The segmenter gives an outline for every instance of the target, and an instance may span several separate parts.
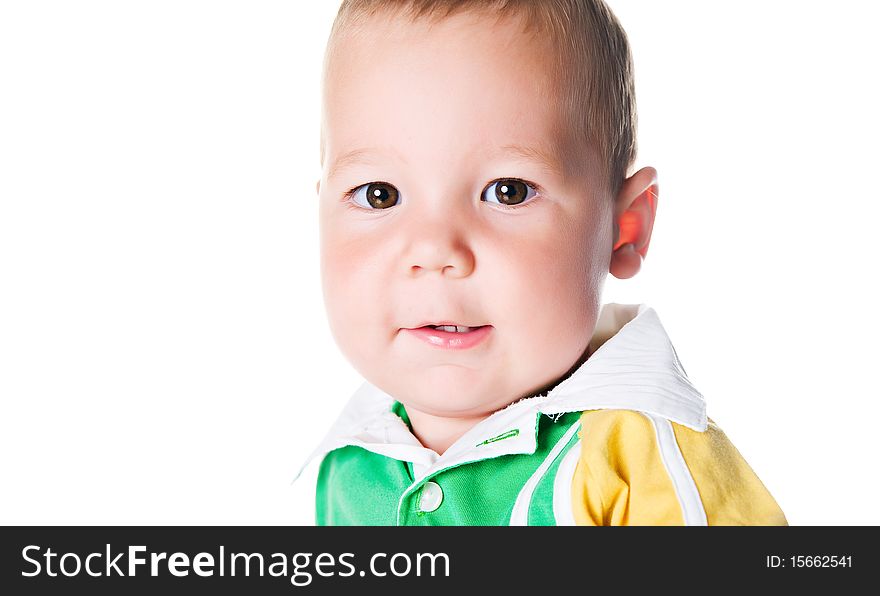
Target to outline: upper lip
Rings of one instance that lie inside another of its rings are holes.
[[[473,327],[479,327],[484,325],[467,324],[449,321],[442,321],[438,322],[434,321],[425,321],[415,326],[408,328],[410,329],[414,329],[426,326],[450,326]]]

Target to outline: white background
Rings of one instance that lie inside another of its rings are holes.
[[[317,211],[319,84],[323,47],[339,2],[113,1],[0,1],[0,524],[296,524],[311,522],[313,469],[291,488],[290,480],[361,380],[332,343],[324,314],[318,269]],[[878,436],[876,240],[880,195],[878,173],[877,7],[871,2],[610,0],[634,47],[640,121],[638,162],[659,169],[661,193],[654,236],[643,273],[625,283],[609,277],[604,300],[654,305],[694,383],[706,396],[709,411],[776,498],[792,524],[878,524]]]

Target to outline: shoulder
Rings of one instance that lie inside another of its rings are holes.
[[[596,475],[613,476],[631,485],[637,475],[653,475],[660,479],[666,476],[672,462],[672,452],[676,447],[675,428],[684,429],[698,436],[703,434],[656,415],[635,410],[621,409],[604,409],[583,411],[580,418],[581,460]]]
[[[585,410],[581,415],[581,449],[579,467],[582,488],[605,495],[606,507],[612,499],[623,499],[632,522],[636,497],[641,493],[644,511],[651,511],[651,519],[670,520],[674,523],[723,525],[786,525],[785,518],[775,501],[755,473],[718,425],[709,418],[705,431],[699,431],[656,415],[634,410]],[[664,515],[657,518],[657,504]]]
[[[652,413],[626,409],[583,410],[580,417],[581,427],[581,437],[583,444],[593,449],[584,451],[584,456],[635,457],[647,460],[653,451],[660,451],[665,457],[686,452],[703,457],[731,457],[735,449],[721,429],[709,418],[706,430],[697,430]]]
[[[334,449],[326,453],[321,459],[319,470],[319,480],[328,482],[337,481],[342,478],[349,482],[354,478],[363,478],[373,476],[383,476],[388,475],[390,470],[397,470],[401,463],[394,459],[370,451],[359,446],[351,445],[345,445]]]
[[[717,434],[721,431],[712,420],[708,419],[707,429],[699,430],[677,422],[661,415],[634,409],[622,409],[591,409],[582,411],[580,419],[583,428],[588,428],[596,432],[619,435],[621,434],[632,435],[655,433],[658,426],[669,425],[675,430],[676,434],[682,432],[690,437],[696,437],[708,432]]]
[[[581,415],[581,446],[578,463],[573,479],[573,510],[576,521],[584,525],[680,525],[686,522],[678,495],[667,465],[669,459],[657,437],[656,421],[649,415],[636,410],[618,409],[585,410]]]
[[[592,435],[598,434],[604,437],[611,437],[634,436],[653,433],[653,426],[649,416],[638,411],[625,409],[596,409],[582,411],[580,418],[582,430],[585,434],[588,429]]]
[[[661,447],[661,439],[669,439],[668,435],[675,432],[675,428],[684,429],[696,435],[702,434],[659,416],[634,410],[622,409],[603,409],[599,410],[586,410],[580,414],[582,448],[584,458],[597,458],[612,459],[624,457],[637,458],[647,463],[652,460],[651,455]]]

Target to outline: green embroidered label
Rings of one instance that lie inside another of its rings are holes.
[[[479,446],[502,440],[513,437],[517,436],[519,433],[519,429],[512,429],[514,430],[507,431],[495,437],[486,440],[476,445]]]

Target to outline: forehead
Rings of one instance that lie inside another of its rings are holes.
[[[384,162],[390,158],[416,163],[430,162],[433,167],[458,167],[459,162],[501,153],[520,159],[534,161],[548,170],[564,171],[565,154],[558,131],[561,123],[557,93],[550,74],[550,47],[523,31],[520,21],[462,12],[436,23],[398,18],[373,18],[355,30],[344,33],[333,46],[324,85],[324,120],[322,124],[329,177],[357,162]]]

